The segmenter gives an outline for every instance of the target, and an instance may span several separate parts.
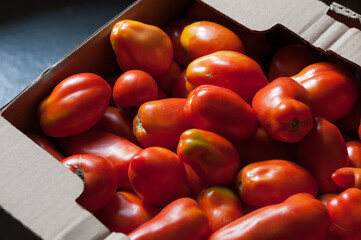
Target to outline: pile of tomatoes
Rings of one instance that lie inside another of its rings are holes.
[[[334,62],[320,61],[306,46],[294,44],[287,45],[276,51],[267,67],[247,48],[249,40],[241,39],[235,32],[220,24],[209,21],[194,21],[190,18],[173,20],[164,28],[131,20],[121,20],[115,24],[110,34],[110,41],[122,74],[104,78],[93,73],[79,73],[62,80],[39,105],[37,112],[42,133],[27,135],[84,180],[84,191],[76,201],[95,216],[112,231],[125,233],[132,239],[213,239],[316,239],[361,239],[361,109],[360,82],[349,69]]]

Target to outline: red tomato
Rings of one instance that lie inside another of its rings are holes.
[[[178,19],[171,22],[166,26],[165,31],[167,33],[171,40],[173,45],[174,54],[174,58],[177,63],[179,63],[182,68],[185,68],[190,63],[192,59],[188,56],[188,54],[181,44],[180,39],[181,34],[184,28],[188,25],[194,22],[193,21],[193,20],[186,18],[180,18],[182,19]]]
[[[60,161],[63,159],[64,159],[64,157],[58,150],[50,140],[46,137],[42,135],[33,133],[29,133],[31,134],[26,134],[27,136],[42,148],[45,150],[56,159]]]
[[[256,134],[258,127],[258,122],[257,117],[254,111],[248,103],[244,101],[241,97],[231,90],[221,87],[210,85],[201,85],[194,89],[188,96],[184,110],[186,116],[194,127],[199,129],[211,131],[221,135],[232,141],[235,140],[242,140],[250,138]]]
[[[305,88],[290,78],[286,77],[282,77],[273,81],[263,88],[258,91],[255,95],[252,102],[252,106],[257,115],[261,125],[271,137],[279,141],[292,142],[298,142],[311,130],[313,122],[312,112],[310,108],[311,104],[311,96]]]
[[[220,51],[201,57],[191,62],[187,67],[186,74],[187,81],[186,86],[189,92],[198,86],[207,84],[208,85],[214,85],[230,89],[236,93],[246,101],[246,102],[251,103],[254,95],[257,91],[268,84],[268,80],[264,75],[261,68],[256,61],[239,52],[231,51]]]
[[[347,167],[343,167],[338,169],[331,175],[333,181],[338,185],[344,188],[356,188],[361,189],[361,168]]]
[[[112,232],[119,232],[127,234],[142,224],[146,222],[152,218],[158,213],[160,209],[143,201],[140,197],[135,194],[130,192],[121,191],[116,193],[108,204],[96,213],[97,218]]]
[[[97,211],[104,207],[112,198],[116,191],[117,185],[117,177],[116,172],[112,164],[107,160],[101,157],[93,155],[87,154],[76,154],[78,155],[73,155],[66,158],[61,161],[62,164],[80,177],[84,182],[84,189],[81,195],[78,197],[77,202],[86,209],[91,212]]]
[[[190,198],[181,198],[172,202],[165,207],[153,218],[140,226],[130,233],[128,235],[129,238],[133,240],[194,240],[207,239],[211,232],[207,217],[200,208],[196,201]]]
[[[81,134],[57,140],[66,155],[83,154],[91,154],[103,157],[111,162],[116,170],[118,183],[118,189],[123,189],[131,190],[132,188],[128,176],[128,170],[130,162],[137,153],[141,152],[142,148],[123,138],[108,132],[93,130]]]
[[[329,200],[327,204],[327,208],[331,219],[331,229],[336,236],[340,239],[345,240],[356,240],[360,239],[361,233],[361,217],[360,219],[361,211],[361,190],[354,188],[349,188],[344,191],[339,195]]]
[[[247,165],[237,174],[237,183],[239,195],[243,201],[252,206],[261,207],[282,202],[291,196],[297,193],[307,193],[316,196],[318,192],[317,182],[309,172],[297,164],[296,163],[284,160],[266,160]]]
[[[184,110],[186,99],[178,98],[167,98],[169,99],[164,99],[147,102],[145,103],[139,108],[138,113],[133,122],[133,131],[141,146],[146,147],[156,146],[163,147],[173,150],[176,149],[180,135],[186,130],[192,127],[190,123],[185,119]]]
[[[109,106],[106,111],[104,115],[96,124],[92,129],[97,130],[109,132],[116,135],[124,138],[136,144],[138,143],[136,138],[133,133],[132,122],[135,114],[130,109],[126,110],[122,110],[116,107]]]
[[[145,202],[148,202],[158,206],[164,206],[178,198],[188,196],[190,189],[184,165],[183,164],[175,153],[165,148],[157,147],[150,147],[143,150],[135,156],[130,163],[128,173],[129,179],[134,190]]]
[[[243,43],[239,37],[232,31],[222,25],[213,22],[207,21],[199,21],[188,25],[184,28],[181,34],[180,39],[181,44],[188,54],[193,60],[206,55],[219,51],[223,50],[236,51],[242,53],[246,52],[245,51]]]
[[[182,161],[190,165],[197,174],[208,184],[228,184],[233,181],[240,168],[240,162],[238,154],[232,143],[222,136],[212,132],[198,129],[189,129],[180,135],[179,143],[177,149],[177,153],[181,161]]]
[[[116,55],[119,67],[124,71],[138,69],[146,72],[154,76],[166,73],[171,66],[173,59],[173,48],[172,43],[168,35],[162,30],[156,26],[136,21],[126,19],[118,22],[113,26],[110,36],[111,45]]]
[[[186,87],[187,78],[186,77],[186,70],[184,70],[175,80],[174,84],[172,88],[172,91],[171,96],[174,98],[187,98],[187,97],[189,93]]]
[[[213,232],[223,227],[229,223],[235,220],[244,215],[241,202],[237,195],[233,191],[226,187],[218,186],[213,186],[202,191],[197,198],[197,202],[199,203],[200,207],[206,215],[208,219]]]
[[[283,202],[279,204],[271,205],[258,209],[239,218],[212,234],[208,239],[211,240],[248,240],[252,239],[273,240],[277,239],[308,240],[317,240],[324,239],[330,227],[330,218],[326,208],[322,202],[316,199],[311,195],[304,193],[300,193],[293,195]]]
[[[53,90],[50,95],[41,102],[38,108],[38,115],[41,127],[45,134],[52,137],[63,137],[78,134],[86,131],[96,124],[103,116],[110,101],[111,95],[111,89],[108,83],[98,75],[90,73],[81,73],[70,76],[59,83]]]
[[[336,193],[328,193],[326,194],[322,194],[317,197],[317,199],[318,199],[323,202],[324,205],[326,206],[329,200],[336,196],[338,196],[338,194]],[[327,237],[326,239],[328,239]]]
[[[351,110],[346,116],[335,123],[341,131],[341,132],[346,133],[352,136],[352,137],[356,137],[357,135],[360,124],[361,113],[360,108],[361,110],[361,90],[359,89],[358,97],[356,102]]]
[[[278,50],[273,57],[270,64],[268,74],[268,79],[271,81],[277,78],[282,77],[290,77],[298,73],[305,67],[315,62],[316,62],[316,56],[312,53],[310,49],[303,45],[299,44],[291,44],[283,47]]]
[[[348,152],[349,164],[350,167],[354,167],[361,168],[361,141],[359,140],[353,140],[346,142],[347,152]]]
[[[178,63],[174,61],[173,62],[170,68],[166,73],[155,77],[155,80],[160,88],[164,91],[166,96],[171,96],[173,85],[174,85],[176,80],[181,73],[181,69]]]
[[[340,132],[336,126],[325,119],[324,118],[316,117],[312,129],[298,144],[297,150],[298,162],[299,164],[309,170],[318,183],[319,189],[321,193],[337,193],[343,190],[342,188],[336,185],[331,178],[332,173],[339,168],[348,166],[348,158],[346,145]]]
[[[201,191],[202,191],[208,186],[206,182],[199,177],[193,169],[193,168],[186,163],[184,163],[185,169],[187,174],[187,178],[190,186],[191,192],[190,196],[194,198],[196,198]]]
[[[322,62],[313,64],[306,67],[299,73],[291,77],[305,87],[312,97],[312,106],[315,116],[322,117],[331,122],[339,120],[346,116],[350,112],[354,105],[358,96],[358,87],[359,83],[355,76],[354,76],[346,69],[337,64],[331,63]]]
[[[143,71],[139,70],[129,70],[122,74],[117,80],[113,88],[113,98],[118,108],[138,107],[145,102],[154,100],[158,99],[158,87],[156,82],[154,78],[149,74]]]

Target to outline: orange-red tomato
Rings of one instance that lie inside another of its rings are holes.
[[[245,52],[244,46],[242,41],[234,32],[227,28],[219,24],[213,22],[207,21],[198,21],[193,23],[186,26],[183,30],[181,34],[180,39],[181,44],[188,54],[193,60],[200,57],[213,53],[218,51],[225,50],[235,51],[243,53]]]
[[[233,51],[219,51],[214,53],[201,57],[191,62],[188,66],[186,72],[186,79],[187,77],[186,87],[189,92],[198,86],[207,84],[210,85],[214,85],[230,89],[236,93],[250,104],[252,101],[254,94],[260,89],[267,85],[268,81],[261,68],[256,61],[241,53]]]
[[[99,210],[105,206],[112,198],[116,191],[117,185],[117,175],[112,163],[104,158],[95,155],[87,154],[77,154],[68,157],[62,160],[61,163],[70,170],[79,176],[84,182],[84,189],[81,195],[77,198],[77,202],[86,209],[91,212],[95,212]]]
[[[153,76],[163,74],[168,71],[173,61],[173,48],[172,43],[168,35],[163,30],[156,26],[136,21],[126,19],[118,22],[113,26],[110,36],[110,41],[116,56],[119,67],[124,71],[136,69],[142,70],[152,75]]]
[[[239,195],[243,201],[252,206],[261,207],[273,204],[281,203],[289,197],[297,193],[307,193],[316,196],[318,192],[318,188],[316,180],[314,178],[307,170],[295,163],[290,161],[273,159],[275,160],[266,160],[250,164],[241,169],[237,176],[237,181],[236,179]]]
[[[139,70],[129,70],[124,73],[117,79],[113,88],[113,98],[118,108],[138,107],[145,102],[154,100],[158,99],[158,88],[157,84],[155,80],[151,75],[146,72]]]
[[[349,167],[344,167],[337,169],[332,175],[332,180],[338,185],[346,189],[347,188],[356,188],[361,189],[361,168]]]
[[[361,168],[361,141],[359,140],[351,140],[347,142],[346,141],[347,153],[348,151],[349,165],[350,167],[354,167]]]
[[[96,213],[97,218],[112,232],[119,232],[127,234],[142,224],[146,222],[156,215],[160,210],[159,208],[153,205],[147,203],[134,193],[124,191],[120,191],[115,193],[113,197],[109,203],[104,207]]]
[[[90,129],[93,126],[102,118],[110,101],[111,95],[111,89],[109,85],[104,79],[97,75],[92,73],[80,73],[71,76],[65,79],[55,86],[50,95],[41,102],[38,108],[38,115],[41,127],[45,134],[52,137],[63,137],[78,134]]]
[[[45,150],[56,159],[60,161],[63,159],[64,159],[64,157],[58,150],[52,142],[46,137],[42,135],[34,133],[30,133],[25,135],[27,135],[27,136],[42,148]]]

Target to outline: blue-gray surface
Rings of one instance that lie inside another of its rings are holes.
[[[120,0],[116,1],[93,1],[85,3],[69,4],[63,5],[56,8],[44,9],[12,18],[10,17],[0,22],[0,107],[7,103],[19,93],[49,66],[55,63],[118,13],[131,4],[135,0]]]

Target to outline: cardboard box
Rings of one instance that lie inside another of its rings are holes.
[[[340,62],[354,72],[360,71],[361,65],[361,31],[353,27],[349,27],[327,14],[329,7],[322,2],[315,0],[271,0],[267,1],[257,0],[222,0],[182,0],[178,1],[160,0],[144,0],[136,2],[129,8],[111,20],[79,46],[58,62],[46,70],[36,80],[1,110],[0,125],[0,200],[1,207],[37,235],[43,239],[129,239],[122,233],[112,233],[91,214],[79,206],[75,201],[82,191],[82,181],[23,134],[40,130],[36,116],[36,107],[42,99],[47,96],[55,85],[68,76],[81,72],[91,72],[107,77],[118,69],[113,52],[110,45],[109,34],[114,23],[121,19],[132,19],[163,27],[170,21],[185,15],[194,3],[198,11],[193,11],[198,17],[219,22],[231,28],[243,37],[251,36],[266,37],[276,46],[281,46],[290,42],[301,42],[307,44],[326,59]]]

